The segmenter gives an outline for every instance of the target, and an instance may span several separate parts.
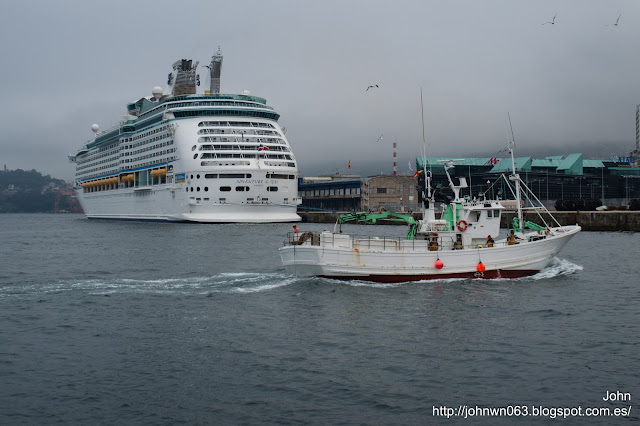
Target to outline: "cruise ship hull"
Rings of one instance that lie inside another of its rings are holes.
[[[296,212],[296,206],[255,204],[245,205],[228,204],[220,205],[214,205],[203,203],[190,205],[187,201],[176,201],[170,194],[172,190],[159,188],[150,191],[143,196],[131,191],[124,190],[120,193],[106,196],[94,197],[88,197],[78,193],[78,197],[81,201],[85,214],[90,219],[145,220],[158,221],[183,222],[218,223],[230,223],[235,222],[244,223],[296,222],[302,220]]]
[[[255,201],[247,201],[238,197],[222,203],[216,198],[209,196],[192,196],[187,185],[174,185],[165,184],[141,188],[126,188],[85,194],[81,188],[76,190],[77,197],[81,204],[87,218],[95,219],[142,220],[180,222],[225,223],[259,223],[296,222],[301,220],[296,205],[290,204]],[[223,185],[234,185],[222,181]],[[293,184],[291,190],[297,190]],[[254,187],[254,192],[260,191]]]

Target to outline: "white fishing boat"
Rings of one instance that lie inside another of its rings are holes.
[[[440,217],[436,219],[435,191],[431,189],[431,172],[425,169],[425,192],[422,220],[417,221],[411,216],[390,212],[349,214],[340,216],[333,232],[325,231],[320,233],[306,232],[299,236],[291,233],[279,251],[284,268],[290,275],[315,276],[339,279],[354,279],[379,282],[399,282],[448,278],[512,278],[532,275],[545,268],[575,234],[581,230],[579,225],[561,226],[516,174],[512,140],[509,147],[513,168],[512,174],[503,177],[514,196],[517,213],[506,236],[499,238],[501,217],[506,211],[501,199],[474,199],[460,196],[460,190],[469,186],[462,176],[456,186],[449,173],[456,159],[445,162],[445,170],[454,196],[450,203],[444,205]],[[344,234],[336,229],[340,223],[377,223],[380,219],[406,223],[410,227],[406,237],[394,238],[371,236],[361,237]],[[538,213],[539,223],[523,220],[523,212],[526,208]]]

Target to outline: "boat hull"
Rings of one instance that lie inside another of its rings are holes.
[[[280,248],[281,259],[286,272],[293,275],[325,277],[339,279],[354,279],[378,282],[398,282],[453,278],[515,278],[534,274],[546,267],[557,254],[576,233],[580,231],[580,226],[556,227],[551,235],[539,240],[512,245],[500,244],[490,248],[466,248],[462,250],[450,250],[428,251],[427,241],[417,241],[386,239],[375,239],[357,240],[345,235],[322,233],[316,246],[311,240],[301,245],[289,245]],[[484,272],[479,272],[478,265],[481,261],[485,268]],[[438,259],[442,262],[442,268],[438,269],[435,264]]]
[[[428,280],[439,279],[463,279],[468,278],[473,279],[477,278],[486,279],[496,279],[500,278],[507,279],[518,278],[533,275],[539,272],[539,270],[496,270],[492,271],[486,271],[483,273],[476,272],[444,274],[422,275],[376,275],[356,276],[344,275],[346,276],[332,275],[318,275],[319,277],[326,278],[344,280],[358,280],[385,283],[393,283]]]
[[[110,193],[83,193],[82,189],[75,191],[87,218],[94,219],[142,220],[180,222],[221,223],[259,223],[296,222],[302,220],[297,213],[297,206],[272,203],[216,203],[212,201],[205,200],[193,202],[186,192],[174,190],[170,185],[158,185],[148,190],[140,191],[133,189],[121,189],[115,190]]]

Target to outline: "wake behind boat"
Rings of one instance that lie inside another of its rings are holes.
[[[465,178],[461,177],[456,186],[449,173],[455,160],[447,161],[445,169],[454,197],[437,220],[435,212],[435,194],[430,185],[430,172],[425,170],[426,194],[423,205],[423,220],[418,222],[411,216],[388,212],[371,214],[358,213],[339,216],[338,223],[375,223],[382,221],[405,222],[409,228],[406,238],[368,237],[349,236],[338,231],[317,233],[307,232],[299,236],[291,234],[279,251],[284,268],[289,274],[344,279],[355,279],[379,282],[399,282],[448,278],[512,278],[532,275],[545,268],[575,234],[581,230],[579,225],[561,226],[516,174],[512,146],[509,147],[514,171],[509,177],[503,176],[516,199],[517,217],[513,220],[508,237],[497,239],[500,229],[500,218],[505,209],[501,200],[475,199],[460,196],[460,189],[468,187]],[[541,223],[522,222],[523,195],[529,209],[537,211]],[[552,220],[548,223],[540,211],[541,209]]]

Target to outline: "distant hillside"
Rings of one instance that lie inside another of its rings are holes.
[[[35,170],[26,171],[19,169],[15,170],[0,170],[0,213],[17,212],[49,212],[71,210],[75,207],[75,200],[69,184],[62,180],[53,178],[48,175],[44,176]]]

